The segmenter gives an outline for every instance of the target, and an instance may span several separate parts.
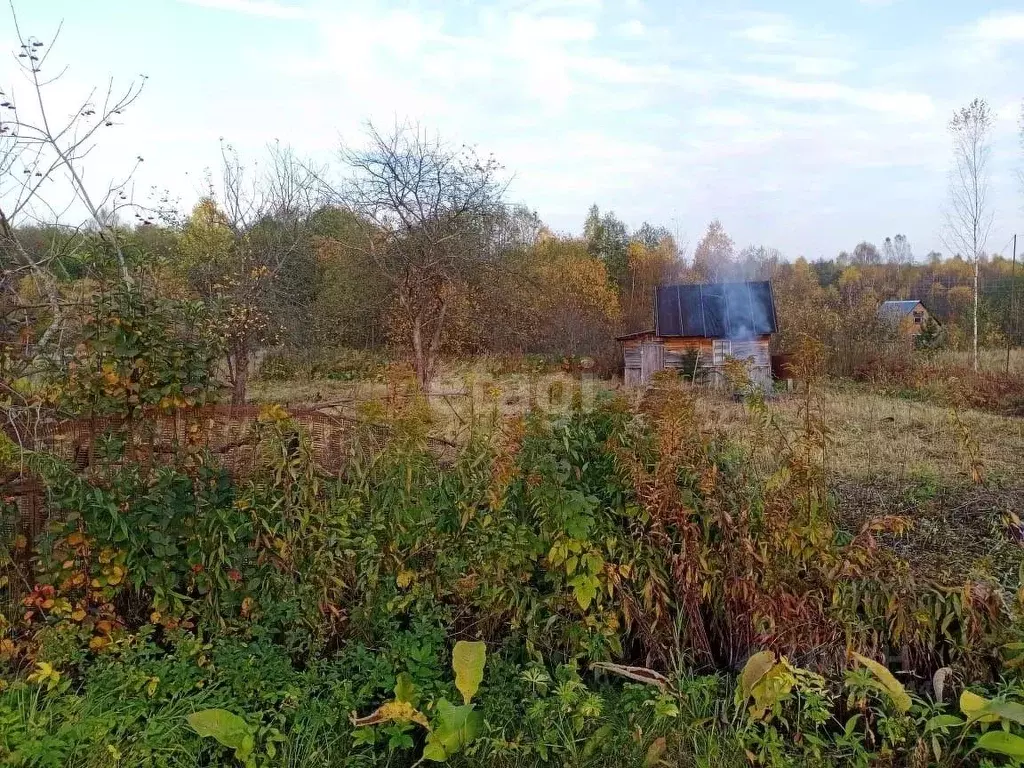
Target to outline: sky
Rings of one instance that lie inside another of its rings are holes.
[[[1012,2],[927,0],[799,0],[772,3],[651,0],[332,0],[14,0],[22,31],[48,42],[63,21],[50,61],[70,66],[52,91],[56,111],[112,76],[117,85],[146,74],[143,96],[105,133],[90,160],[88,182],[103,186],[141,155],[146,159],[135,175],[136,199],[153,185],[168,189],[186,211],[205,189],[205,170],[217,167],[220,139],[230,142],[247,162],[257,163],[268,143],[278,141],[319,162],[332,162],[340,144],[359,145],[367,119],[383,127],[409,119],[451,141],[497,157],[511,179],[508,198],[529,206],[555,231],[579,234],[589,205],[613,211],[633,229],[646,220],[667,227],[692,249],[710,220],[718,217],[739,247],[754,244],[778,248],[787,256],[830,257],[861,242],[904,233],[919,259],[933,249],[947,252],[942,235],[952,149],[946,126],[954,109],[979,96],[988,100],[995,116],[991,161],[994,219],[987,250],[1001,253],[1015,230],[1024,237],[1024,191],[1018,179],[1024,160],[1017,132],[1024,89],[1024,8]],[[9,15],[0,20],[2,50],[15,49]],[[12,59],[0,61],[0,82],[17,86]]]

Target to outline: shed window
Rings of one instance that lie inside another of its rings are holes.
[[[721,340],[717,339],[713,341],[712,351],[713,353],[713,365],[719,366],[724,364],[727,357],[732,354],[732,345],[731,340]]]

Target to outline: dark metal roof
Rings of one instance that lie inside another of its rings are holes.
[[[623,334],[615,337],[616,341],[620,341],[643,337],[649,335],[653,336],[657,334],[654,329],[649,329]]]
[[[882,317],[896,319],[902,318],[908,314],[921,302],[918,300],[890,300],[884,302],[879,306],[878,315]]]
[[[667,337],[745,338],[777,332],[777,323],[772,290],[769,281],[676,285],[659,287],[656,291],[655,310],[657,335]]]

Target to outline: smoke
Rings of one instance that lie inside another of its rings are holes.
[[[733,340],[749,340],[768,332],[773,326],[773,311],[770,287],[765,286],[781,260],[781,253],[776,249],[763,246],[751,246],[743,249],[737,256],[731,255],[717,262],[711,272],[712,285],[707,287],[714,296],[709,303],[716,307],[721,316],[717,323],[721,330],[721,337]]]
[[[706,324],[710,335],[733,340],[750,340],[770,331],[772,324],[771,290],[763,281],[756,282],[726,282],[707,285],[703,287]]]

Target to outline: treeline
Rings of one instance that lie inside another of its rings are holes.
[[[111,215],[89,230],[34,224],[7,229],[0,328],[8,355],[35,355],[58,319],[67,324],[77,303],[126,279],[155,295],[196,302],[210,315],[225,346],[225,367],[236,401],[243,401],[258,356],[269,350],[307,361],[339,348],[382,350],[408,357],[422,385],[430,383],[442,358],[477,354],[591,356],[601,374],[613,375],[621,364],[614,334],[653,327],[653,288],[669,281],[772,280],[781,324],[775,348],[787,352],[808,336],[832,351],[893,336],[877,318],[878,303],[890,298],[921,298],[943,324],[941,343],[958,349],[970,339],[973,264],[934,253],[916,260],[904,235],[887,238],[880,249],[866,241],[828,261],[787,260],[777,250],[757,245],[738,250],[720,222],[713,220],[690,255],[667,228],[645,223],[633,231],[612,213],[591,206],[579,236],[555,233],[529,208],[506,203],[503,169],[493,160],[428,136],[416,126],[400,125],[388,134],[370,128],[365,148],[343,151],[339,168],[317,167],[276,146],[258,173],[246,169],[231,151],[225,151],[222,180],[187,215],[138,213],[132,226]],[[1014,305],[1013,268],[1008,259],[994,255],[981,263],[980,338],[982,346],[1021,345],[1024,326]],[[45,266],[44,294],[38,274],[18,267],[20,262]],[[1018,293],[1024,299],[1024,277],[1017,277]]]
[[[563,236],[550,231],[533,211],[505,202],[503,174],[496,162],[430,137],[414,126],[400,126],[386,136],[370,128],[366,148],[344,152],[340,169],[317,168],[276,147],[259,173],[250,173],[228,150],[222,179],[187,215],[144,218],[131,227],[111,217],[88,231],[54,226],[24,226],[10,229],[6,254],[44,272],[53,301],[42,301],[32,279],[8,280],[4,287],[3,336],[8,348],[35,355],[57,318],[66,323],[70,316],[57,308],[126,281],[157,296],[199,302],[211,316],[225,344],[226,369],[237,401],[243,400],[256,356],[269,348],[304,357],[339,348],[389,349],[408,356],[422,384],[430,382],[442,357],[483,353],[603,356],[606,371],[615,369],[614,331],[650,316],[653,288],[678,273],[679,250],[667,231],[648,225],[631,234],[614,216],[593,213],[584,238]],[[334,172],[340,181],[325,181]]]
[[[692,263],[682,269],[682,279],[752,279],[772,281],[781,330],[772,342],[779,352],[796,348],[801,338],[809,336],[831,351],[850,346],[897,340],[893,326],[877,317],[880,302],[896,299],[920,299],[942,325],[934,345],[966,351],[972,336],[973,264],[958,255],[949,258],[933,250],[923,258],[915,257],[907,237],[900,234],[884,239],[880,248],[864,240],[850,251],[842,250],[833,258],[810,261],[802,257],[788,261],[779,251],[758,245],[737,250],[719,221],[713,221],[696,247]],[[1024,341],[1024,270],[1003,254],[983,255],[979,261],[979,342],[982,347],[1020,346]]]

